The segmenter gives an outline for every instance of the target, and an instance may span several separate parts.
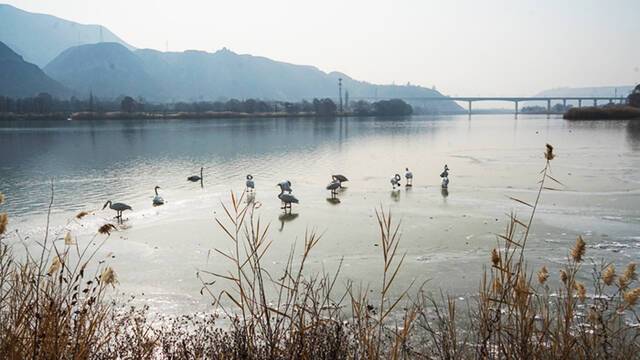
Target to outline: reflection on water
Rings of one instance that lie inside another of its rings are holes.
[[[337,205],[341,203],[341,200],[339,198],[335,197],[329,197],[331,198],[326,198],[326,201],[331,204],[333,205]]]
[[[640,121],[629,121],[627,125],[627,139],[634,151],[640,150]]]
[[[400,201],[401,191],[398,189],[394,190],[393,189],[390,193],[391,199],[397,202]]]
[[[246,204],[250,204],[255,203],[256,195],[254,192],[245,192],[245,202]]]
[[[378,236],[373,208],[389,209],[402,223],[402,251],[407,253],[406,271],[398,276],[399,284],[431,278],[430,285],[459,293],[478,284],[471,274],[479,274],[502,226],[503,215],[514,209],[527,213],[507,196],[530,199],[535,193],[545,142],[554,145],[558,154],[552,165],[553,176],[566,184],[561,192],[545,193],[528,251],[532,266],[550,259],[553,265],[561,261],[579,233],[585,237],[593,257],[622,262],[640,257],[640,126],[638,122],[568,122],[558,118],[475,115],[471,117],[414,117],[397,120],[381,118],[351,119],[251,119],[217,120],[45,121],[0,122],[0,189],[8,199],[1,210],[10,212],[12,226],[35,243],[42,236],[51,178],[56,186],[52,226],[59,232],[79,210],[99,209],[72,229],[80,242],[89,240],[96,228],[114,215],[110,209],[99,210],[106,200],[128,203],[134,210],[125,214],[129,221],[105,244],[105,251],[117,254],[114,266],[119,273],[123,292],[144,292],[151,303],[180,312],[200,301],[194,269],[204,267],[223,274],[222,261],[205,262],[211,248],[226,249],[229,243],[216,227],[215,218],[226,218],[220,202],[229,203],[231,189],[240,197],[249,173],[256,178],[256,193],[248,193],[243,201],[255,204],[255,215],[264,225],[273,224],[281,231],[270,231],[271,249],[267,260],[277,268],[310,228],[324,234],[309,269],[329,269],[343,259],[347,277],[366,283],[378,281],[379,250],[374,245]],[[276,184],[283,179],[291,180],[298,200],[293,214],[283,214]],[[408,167],[415,177],[413,186],[389,192],[389,175],[403,172]],[[328,199],[326,187],[329,174],[347,174],[350,189],[341,188],[336,197]],[[456,171],[448,189],[441,189],[441,172],[445,163]],[[161,186],[166,205],[152,208],[153,186]],[[198,174],[202,166],[204,183],[187,182],[187,177]]]
[[[280,220],[281,226],[279,230],[280,231],[282,232],[284,229],[285,223],[290,222],[296,219],[299,215],[298,213],[284,213],[279,216],[278,218],[279,222]]]

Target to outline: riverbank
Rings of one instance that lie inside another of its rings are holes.
[[[285,112],[257,112],[253,113],[241,112],[229,112],[231,111],[217,112],[210,111],[202,112],[125,112],[116,111],[112,112],[84,112],[64,113],[60,112],[50,113],[0,113],[0,121],[31,120],[141,120],[164,119],[170,120],[199,119],[223,119],[270,118],[342,118],[346,117],[353,118],[362,118],[379,116],[390,117],[405,117],[411,115],[403,114],[393,114],[361,113],[351,111],[339,112],[332,114],[320,115],[313,112],[297,112],[293,113]],[[458,115],[455,113],[443,113],[441,114],[428,114],[431,115]]]
[[[77,112],[73,113],[45,113],[41,114],[37,113],[0,113],[0,120],[107,120],[134,120],[157,119],[217,119],[270,118],[289,118],[334,117],[363,117],[371,115],[362,115],[349,112],[339,113],[327,116],[319,116],[312,112],[298,113],[277,112],[255,113],[233,112],[130,112]]]
[[[23,114],[11,113],[0,113],[0,121],[23,120],[127,120],[173,119],[177,120],[192,119],[234,119],[257,118],[320,118],[365,117],[378,116],[374,114],[358,114],[351,112],[346,112],[329,115],[318,115],[312,112],[296,113],[278,112],[256,113],[230,112],[175,112],[169,113],[147,112],[79,112],[71,114],[59,113],[36,114],[34,113]],[[405,115],[384,115],[387,116],[407,116]]]
[[[617,120],[640,119],[640,109],[625,105],[625,106],[590,107],[574,108],[569,109],[563,116],[564,119],[571,120]]]
[[[0,113],[0,121],[30,120],[64,120],[69,117],[69,113],[41,113],[43,114],[37,113]]]

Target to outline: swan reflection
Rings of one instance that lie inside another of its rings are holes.
[[[279,231],[283,231],[285,223],[288,222],[295,220],[299,215],[300,214],[294,213],[282,213],[278,218],[278,219],[281,223],[281,227],[280,227]]]

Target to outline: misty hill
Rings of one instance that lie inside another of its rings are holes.
[[[116,97],[120,95],[141,96],[152,101],[175,101],[214,100],[224,98],[256,98],[288,101],[327,97],[336,98],[338,77],[343,79],[343,89],[349,92],[351,99],[377,97],[381,98],[398,97],[437,97],[442,95],[434,90],[416,86],[377,85],[355,80],[340,72],[326,73],[312,66],[295,65],[256,56],[237,54],[226,49],[211,53],[202,51],[164,52],[149,49],[132,51],[117,43],[102,43],[71,48],[52,61],[45,69],[50,76],[76,91],[87,93],[90,89],[99,97]],[[456,111],[461,109],[454,102],[433,102],[442,111]]]
[[[171,89],[170,96],[183,99],[196,100],[201,98],[212,99],[223,97],[230,98],[261,98],[281,100],[295,100],[326,97],[337,97],[337,85],[339,77],[343,79],[343,89],[349,92],[351,98],[368,97],[378,97],[383,98],[394,97],[443,96],[435,90],[413,86],[376,85],[352,79],[348,75],[336,72],[326,73],[312,66],[298,65],[275,61],[264,57],[237,54],[227,49],[223,49],[213,53],[201,51],[172,52],[168,53],[147,49],[134,51],[143,62],[148,73],[163,84],[164,89]]]
[[[33,64],[27,62],[19,55],[11,49],[5,44],[0,41],[0,95],[11,97],[29,97],[41,92],[46,92],[56,96],[67,96],[71,93],[59,83],[46,75],[40,68]]]
[[[536,96],[546,97],[553,96],[565,96],[569,97],[576,96],[589,96],[600,97],[615,96],[617,89],[617,97],[623,96],[625,97],[633,90],[633,86],[629,85],[630,86],[612,86],[590,87],[585,87],[575,88],[567,87],[551,89],[543,91],[535,95]]]
[[[153,99],[160,99],[164,98],[163,92],[157,82],[148,75],[139,57],[119,43],[101,43],[77,46],[67,49],[47,65],[44,70],[47,74],[69,88],[74,90],[77,96],[84,97],[91,92],[99,97],[114,98],[124,94],[130,94],[136,96],[144,96]]]
[[[84,44],[97,43],[101,41],[101,31],[103,40],[107,42],[118,42],[129,48],[133,48],[107,29],[98,25],[86,25],[62,19],[49,15],[32,13],[4,4],[0,4],[0,40],[17,52],[27,61],[43,67],[63,51],[72,46]]]

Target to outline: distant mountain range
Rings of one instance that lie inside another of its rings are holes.
[[[118,43],[100,43],[73,47],[65,51],[44,68],[47,74],[82,95],[92,91],[95,96],[112,98],[122,95],[140,96],[153,101],[187,101],[210,100],[225,98],[256,98],[278,100],[295,100],[337,96],[338,79],[343,78],[343,89],[349,92],[350,98],[437,97],[442,95],[434,90],[416,86],[377,85],[355,80],[344,74],[335,72],[325,73],[314,67],[290,64],[255,56],[238,54],[226,49],[211,53],[201,51],[163,52],[148,49],[131,51]],[[459,109],[455,103],[438,102],[433,104],[443,111],[454,111]]]
[[[605,97],[609,96],[613,97],[617,95],[619,97],[626,97],[633,90],[634,86],[630,85],[624,85],[622,86],[611,86],[589,87],[578,87],[580,88],[565,87],[545,90],[535,95],[540,97],[559,96],[575,97],[584,96]]]
[[[33,63],[42,68],[62,52],[70,47],[84,44],[97,43],[102,41],[109,42],[117,42],[132,50],[133,48],[106,28],[99,25],[86,25],[62,19],[51,15],[30,13],[6,4],[0,4],[0,40],[16,52],[23,56],[26,61]]]
[[[72,93],[59,83],[49,77],[39,68],[35,65],[24,61],[22,57],[16,53],[0,41],[0,95],[11,97],[28,97],[33,96],[40,92],[46,92],[56,96],[68,96]]]
[[[163,93],[158,83],[148,75],[141,60],[133,53],[125,47],[117,43],[98,43],[100,44],[83,45],[70,48],[63,52],[46,66],[44,70],[48,75],[57,80],[69,88],[74,90],[77,97],[86,97],[91,92],[98,97],[107,98],[113,98],[123,95],[142,96],[152,100],[165,100]]]
[[[296,65],[272,60],[264,57],[238,54],[226,49],[212,53],[201,51],[167,52],[145,49],[137,50],[100,25],[83,25],[48,15],[30,13],[8,5],[0,5],[0,39],[27,61],[40,65],[51,79],[47,83],[40,73],[43,82],[41,88],[20,84],[21,77],[16,75],[13,79],[14,83],[5,82],[6,93],[20,93],[28,96],[39,91],[51,91],[53,95],[64,94],[63,86],[70,89],[72,94],[85,99],[90,92],[101,98],[114,98],[124,95],[144,98],[151,101],[193,101],[237,98],[241,99],[254,98],[287,101],[327,97],[335,99],[338,94],[338,79],[342,78],[344,93],[348,92],[351,99],[366,98],[370,100],[376,98],[384,99],[402,97],[442,97],[438,91],[418,86],[378,85],[356,80],[345,74],[336,72],[326,73],[313,66]],[[431,109],[444,112],[453,112],[463,110],[454,102],[431,102]],[[0,72],[6,72],[4,67],[0,65]],[[54,88],[56,81],[63,85]],[[24,91],[12,90],[25,87]]]

